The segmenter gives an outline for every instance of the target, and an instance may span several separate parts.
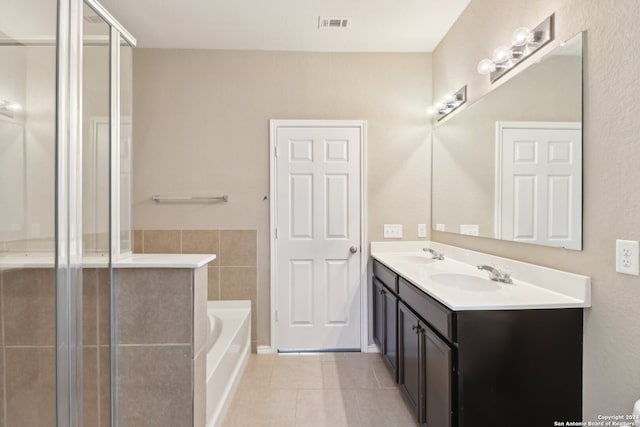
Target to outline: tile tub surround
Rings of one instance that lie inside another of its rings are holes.
[[[216,254],[217,258],[208,265],[208,300],[250,300],[252,305],[252,351],[256,352],[257,340],[257,272],[257,230],[223,230],[201,229],[176,229],[172,230],[133,230],[133,252],[141,254],[161,253],[190,254]]]
[[[196,405],[196,392],[203,389],[206,380],[205,375],[195,375],[206,356],[206,344],[208,327],[207,306],[207,278],[208,268],[206,264],[198,268],[117,268],[114,274],[116,285],[115,298],[118,312],[116,328],[117,333],[118,423],[121,427],[197,425],[202,416],[203,407]]]
[[[0,268],[0,318],[4,332],[0,337],[0,426],[4,426],[6,415],[6,426],[55,426],[55,420],[55,289],[53,268],[43,266],[34,268]],[[84,383],[83,410],[86,424],[98,427],[110,426],[110,372],[109,361],[110,351],[109,342],[110,320],[109,278],[104,269],[86,268],[83,272],[83,379]]]

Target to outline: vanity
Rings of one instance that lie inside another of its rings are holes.
[[[432,242],[373,242],[371,248],[372,262],[373,336],[392,374],[401,388],[420,425],[433,427],[512,426],[552,426],[555,421],[581,420],[582,414],[582,377],[583,309],[590,306],[590,279],[586,277],[509,260]],[[477,270],[476,264],[498,265],[513,272],[513,284],[491,281],[487,272]],[[444,260],[435,260],[421,249],[425,247],[436,249],[444,254]]]

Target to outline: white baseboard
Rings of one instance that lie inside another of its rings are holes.
[[[257,354],[271,354],[275,352],[271,346],[266,346],[262,345],[264,346],[257,346]]]
[[[367,348],[366,346],[365,352],[368,353],[380,353],[380,351],[379,347],[375,344],[369,344]]]

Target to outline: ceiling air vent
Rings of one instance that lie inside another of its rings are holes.
[[[337,17],[324,17],[320,16],[319,19],[318,29],[347,29],[351,27],[352,20],[351,18]]]

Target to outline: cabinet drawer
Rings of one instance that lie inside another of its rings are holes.
[[[450,342],[454,342],[453,312],[449,310],[404,279],[401,276],[398,281],[399,285],[399,296],[406,304],[429,324],[433,328],[447,338]]]
[[[373,268],[373,274],[388,288],[395,293],[398,294],[398,275],[388,268],[379,262],[374,259]]]

